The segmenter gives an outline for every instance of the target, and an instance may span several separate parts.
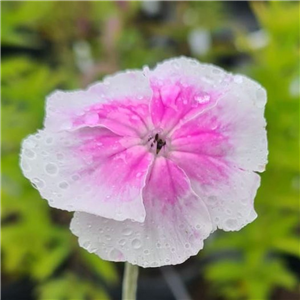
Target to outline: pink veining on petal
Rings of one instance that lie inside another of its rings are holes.
[[[107,130],[101,130],[94,128],[93,132],[82,132],[81,138],[84,142],[78,148],[74,149],[74,155],[81,158],[82,162],[86,164],[87,168],[82,171],[82,175],[89,174],[86,184],[91,184],[95,186],[101,185],[106,192],[106,201],[114,201],[109,199],[118,199],[118,201],[130,201],[138,196],[144,184],[144,179],[147,174],[150,162],[152,161],[152,155],[147,151],[145,146],[139,145],[140,139],[131,137],[121,137]]]
[[[148,105],[144,103],[133,103],[129,101],[113,101],[108,104],[99,104],[87,107],[82,115],[83,116],[74,116],[73,126],[77,128],[88,126],[94,127],[97,126],[103,126],[109,129],[115,133],[120,135],[127,136],[144,136],[148,132],[150,124]]]
[[[151,116],[154,126],[163,128],[168,132],[174,129],[175,125],[180,125],[203,111],[215,105],[220,96],[220,92],[202,90],[201,88],[194,86],[183,86],[180,82],[170,83],[168,81],[162,82],[156,82],[154,79],[151,83],[153,91],[153,96],[150,105]]]

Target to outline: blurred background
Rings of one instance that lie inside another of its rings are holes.
[[[1,1],[1,34],[2,164],[2,300],[24,299],[29,300],[93,300],[120,299],[123,264],[106,262],[80,248],[75,237],[68,229],[72,214],[50,208],[46,202],[22,175],[18,163],[21,139],[42,127],[45,96],[55,89],[74,89],[83,88],[106,75],[116,71],[131,68],[140,68],[146,64],[152,67],[161,60],[180,55],[195,57],[201,61],[217,64],[229,71],[245,74],[260,82],[268,91],[266,113],[270,154],[266,172],[262,174],[262,183],[255,201],[255,206],[259,216],[257,220],[239,232],[225,233],[217,230],[206,242],[205,248],[197,256],[178,266],[153,269],[140,269],[138,300],[199,300],[288,300],[299,299],[300,255],[299,192],[300,188],[299,155],[299,2],[284,1],[280,2],[161,2],[157,1],[139,2],[112,1],[108,2],[61,2]]]

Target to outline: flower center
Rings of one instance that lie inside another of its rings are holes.
[[[167,142],[163,134],[157,132],[153,132],[155,133],[149,135],[147,139],[147,143],[150,151],[154,153],[159,154],[162,149],[165,149],[165,147],[167,144]]]

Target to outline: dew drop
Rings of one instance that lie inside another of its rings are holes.
[[[35,140],[31,139],[30,140],[26,140],[24,143],[24,146],[31,148],[33,148],[37,146],[37,142]]]
[[[131,246],[135,249],[139,249],[141,246],[141,241],[138,239],[134,239],[131,244],[133,245]]]
[[[67,121],[65,122],[61,125],[61,127],[62,129],[67,130],[71,129],[73,124],[72,123],[71,121]]]
[[[72,177],[72,180],[76,181],[80,179],[80,176],[77,174],[73,174],[75,175],[72,175],[71,179]]]
[[[126,244],[126,240],[125,239],[121,239],[121,241],[120,239],[118,243],[122,246],[124,246]]]
[[[173,60],[172,65],[175,69],[179,69],[180,67],[179,63],[175,61],[174,62]]]
[[[192,67],[197,67],[198,65],[197,61],[193,60],[190,60],[189,63]]]
[[[127,227],[128,228],[124,228],[122,231],[122,234],[126,236],[128,236],[132,234],[132,229],[131,229]]]
[[[208,198],[209,204],[208,202],[209,205],[214,204],[216,203],[218,199],[217,198],[216,196],[209,196]]]
[[[159,248],[161,248],[161,244],[158,242],[157,244],[156,242],[156,247]]]
[[[186,243],[185,246],[185,248],[188,248],[186,249],[190,248],[190,244]]]
[[[24,154],[27,158],[32,159],[36,158],[36,153],[33,151],[29,149],[25,149]]]
[[[146,255],[150,254],[149,253],[149,250],[147,249],[146,249],[142,252]]]
[[[59,183],[59,188],[63,189],[67,189],[69,186],[70,185],[66,182],[63,182]]]
[[[55,175],[58,173],[58,169],[56,165],[57,164],[52,163],[48,163],[47,165],[46,163],[45,169],[46,173],[48,173],[50,175]]]
[[[157,267],[158,265],[158,263],[156,262],[154,262],[150,265],[153,267]]]
[[[107,240],[111,240],[111,236],[109,235],[105,235],[105,237]]]
[[[229,216],[231,214],[231,210],[230,209],[226,209],[226,212]]]
[[[117,260],[118,261],[122,259],[123,255],[121,251],[117,249],[115,249],[115,248],[111,250],[109,254],[110,259],[115,260],[113,261]]]
[[[27,171],[27,172],[31,170],[31,168],[29,164],[25,161],[22,161],[21,166],[23,170],[23,171]]]
[[[90,245],[90,242],[87,241],[83,243],[82,246],[84,249],[88,249]]]
[[[47,139],[46,137],[45,143],[49,145],[53,143],[53,138],[52,137],[48,137]]]
[[[32,181],[32,185],[36,188],[43,188],[45,185],[44,181],[38,178],[33,178]]]
[[[62,161],[64,159],[64,155],[61,153],[57,153],[56,156],[57,160]]]
[[[196,95],[194,98],[194,100],[198,102],[199,103],[208,103],[206,102],[210,101],[210,96],[207,94],[203,94],[205,95]]]
[[[213,68],[212,73],[215,74],[220,74],[221,72],[222,71],[216,68]]]
[[[237,220],[233,219],[227,219],[225,223],[228,228],[231,229],[235,229],[237,225]]]
[[[241,84],[243,81],[243,77],[239,75],[236,75],[236,77],[235,75],[233,79],[235,83]]]

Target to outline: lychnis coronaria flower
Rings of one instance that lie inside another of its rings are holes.
[[[46,101],[46,115],[43,130],[25,139],[22,145],[21,166],[25,175],[52,207],[75,212],[71,225],[72,232],[79,237],[80,245],[104,259],[114,261],[126,261],[144,267],[152,267],[181,263],[202,249],[204,240],[217,228],[227,231],[238,230],[256,218],[253,203],[256,192],[260,184],[260,177],[256,172],[264,171],[267,160],[267,144],[264,114],[267,93],[259,84],[243,76],[230,74],[215,66],[201,63],[193,59],[182,57],[165,61],[152,70],[146,67],[142,71],[136,70],[119,73],[91,86],[87,89],[70,92],[55,91]]]

